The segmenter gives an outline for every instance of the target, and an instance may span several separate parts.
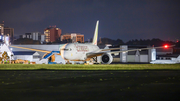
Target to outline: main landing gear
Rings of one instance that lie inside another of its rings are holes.
[[[66,60],[66,64],[73,64],[71,62],[67,61]]]
[[[95,64],[99,64],[97,61],[97,57],[95,57],[91,58],[89,61],[85,61],[85,65],[89,65],[90,63],[90,65]]]

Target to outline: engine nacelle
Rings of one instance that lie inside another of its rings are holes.
[[[110,64],[113,60],[113,58],[111,54],[108,54],[106,53],[101,56],[101,60],[103,64]]]

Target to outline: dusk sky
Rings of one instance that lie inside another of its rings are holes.
[[[62,34],[69,33],[79,33],[84,34],[85,38],[84,37],[85,41],[93,37],[96,21],[99,20],[99,37],[106,37],[112,39],[121,39],[125,42],[132,39],[146,39],[159,38],[166,41],[167,40],[176,41],[178,38],[180,41],[180,4],[179,0],[1,0],[0,7],[0,22],[4,21],[5,26],[9,27],[14,28],[14,35],[17,36],[27,33],[31,32],[35,32],[37,31],[43,33],[44,29],[51,25],[55,25],[62,30]]]

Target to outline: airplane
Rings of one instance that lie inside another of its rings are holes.
[[[180,55],[176,58],[171,58],[171,60],[156,60],[149,63],[153,64],[173,64],[180,63]]]
[[[59,50],[59,55],[67,62],[65,63],[69,63],[69,61],[84,61],[82,62],[91,61],[97,61],[97,58],[95,57],[101,56],[101,60],[103,64],[109,64],[111,63],[113,59],[112,54],[116,55],[120,53],[121,52],[138,51],[150,49],[155,48],[165,48],[163,47],[165,46],[157,47],[146,48],[136,49],[120,51],[110,51],[113,50],[121,49],[119,48],[101,49],[97,46],[98,33],[99,19],[96,23],[96,25],[93,39],[92,43],[73,43],[61,44]],[[51,51],[42,50],[27,48],[14,46],[10,46],[10,47],[21,48],[36,51],[51,53]],[[168,46],[166,46],[165,47],[166,48],[168,48]],[[170,47],[172,47],[173,46],[169,46]]]

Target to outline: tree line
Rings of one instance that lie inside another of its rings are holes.
[[[164,41],[158,38],[148,39],[138,39],[140,40],[136,39],[133,39],[126,42],[124,42],[120,39],[114,40],[107,38],[101,38],[101,42],[98,43],[104,45],[105,44],[120,45],[146,45],[147,47],[147,45],[151,46],[155,45],[153,46],[161,46],[165,44],[174,45],[174,44],[178,44],[179,42],[168,41]]]

